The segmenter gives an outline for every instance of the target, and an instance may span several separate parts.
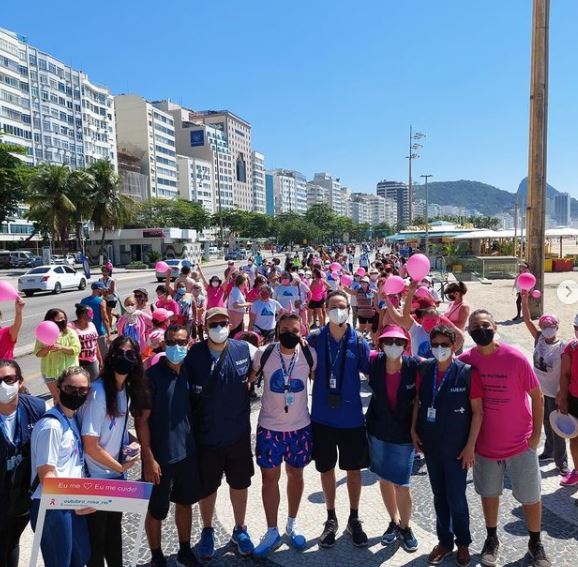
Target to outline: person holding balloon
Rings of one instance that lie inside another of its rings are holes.
[[[521,294],[522,288],[520,285],[520,280],[524,281],[525,277],[523,277],[524,274],[529,273],[529,269],[528,264],[524,262],[520,262],[518,269],[518,274],[515,279],[513,285],[513,290],[516,290],[516,303],[517,315],[511,320],[516,321],[521,320],[522,298]]]
[[[0,327],[0,359],[14,359],[14,350],[22,324],[23,316],[23,311],[25,303],[19,296],[17,291],[8,284],[5,285],[11,288],[5,295],[5,289],[0,288],[0,300],[15,300],[15,310],[14,321],[11,326]],[[2,317],[2,313],[0,311],[0,321]]]
[[[58,392],[56,381],[64,370],[73,366],[79,366],[79,357],[81,350],[81,344],[76,331],[69,327],[66,313],[62,309],[54,308],[48,310],[43,322],[39,324],[35,331],[36,341],[34,349],[35,356],[41,359],[41,373],[44,381],[51,395],[55,400]]]

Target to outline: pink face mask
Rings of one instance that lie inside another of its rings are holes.
[[[289,279],[284,278],[284,279],[281,280],[281,283],[284,285],[289,285],[290,282]]]
[[[439,322],[437,319],[427,318],[422,321],[422,326],[427,333],[430,333],[433,329],[438,323]]]

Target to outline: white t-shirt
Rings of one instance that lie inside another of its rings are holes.
[[[82,436],[90,436],[99,438],[98,444],[118,462],[120,451],[124,445],[128,443],[128,432],[125,426],[125,415],[127,411],[127,396],[126,389],[117,392],[117,402],[120,416],[111,416],[107,413],[105,392],[102,378],[93,382],[87,401],[79,411],[78,416]],[[120,473],[106,468],[87,454],[85,458],[88,470],[90,476],[96,478],[118,478]]]
[[[44,417],[37,422],[33,429],[31,439],[31,484],[37,476],[37,467],[45,465],[50,465],[54,467],[56,476],[64,478],[83,478],[82,450],[80,446],[80,433],[75,418],[68,419],[69,427],[62,424],[59,419],[51,417]],[[38,500],[41,496],[42,488],[40,483],[31,498]],[[60,417],[60,419],[66,420],[68,418]]]
[[[255,314],[254,324],[261,329],[268,331],[274,329],[276,324],[276,317],[282,308],[281,304],[272,298],[266,301],[259,299],[253,303],[251,307],[251,313]]]
[[[8,440],[12,443],[14,442],[15,433],[16,429],[17,417],[17,410],[7,415],[0,414],[0,426],[5,434],[8,436]]]
[[[422,326],[414,321],[410,327],[409,332],[411,339],[411,348],[413,356],[418,356],[419,351],[421,346],[425,343],[429,344],[430,340],[429,335]],[[426,347],[423,345],[422,350]]]
[[[292,285],[281,285],[276,286],[274,293],[274,297],[281,305],[285,310],[290,311],[295,311],[294,303],[296,299],[299,299],[299,289]]]
[[[533,353],[533,364],[535,373],[540,383],[544,395],[550,397],[555,398],[559,392],[561,371],[561,357],[565,347],[565,343],[560,340],[552,344],[547,344],[541,332]]]
[[[231,290],[227,300],[227,308],[231,311],[239,312],[244,313],[246,308],[242,307],[237,308],[233,307],[235,303],[245,303],[246,301],[245,297],[240,288],[235,285]]]
[[[284,387],[285,380],[279,356],[283,356],[286,370],[290,368],[292,356],[281,354],[278,348],[274,349],[264,366],[263,379],[263,392],[258,422],[260,426],[269,430],[285,432],[296,431],[310,425],[310,417],[308,407],[308,379],[310,370],[306,359],[298,345],[296,349],[295,363],[289,379],[290,391],[294,397],[294,403],[287,408],[289,412],[285,413],[286,400]],[[258,349],[253,359],[253,370],[258,371],[260,366],[261,357],[267,346]],[[313,370],[315,370],[317,362],[317,357],[314,349],[310,349],[314,360]]]

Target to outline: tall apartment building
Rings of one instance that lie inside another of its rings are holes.
[[[149,184],[147,198],[176,198],[179,191],[177,185],[177,157],[175,145],[175,136],[174,121],[171,115],[156,108],[149,102],[137,95],[123,94],[115,97],[115,111],[117,131],[117,142],[119,150],[131,154],[141,160],[141,172],[148,176]]]
[[[34,165],[42,163],[67,164],[74,168],[84,167],[99,159],[108,159],[117,167],[115,124],[113,99],[108,89],[92,83],[84,73],[65,64],[53,56],[29,44],[24,36],[0,28],[0,127],[3,141],[24,147],[27,153],[23,158],[25,162]]]
[[[262,213],[266,213],[266,201],[265,178],[265,155],[256,151],[252,151],[252,174],[253,196],[253,203],[252,208],[253,212]]]
[[[352,200],[350,205],[351,209],[351,216],[353,223],[357,225],[362,224],[370,224],[369,207],[367,202],[363,199],[355,199],[352,195]]]
[[[142,173],[141,163],[141,159],[125,151],[120,150],[117,154],[118,164],[118,171],[121,181],[121,193],[138,201],[142,201],[148,197],[148,175]]]
[[[307,210],[307,184],[305,176],[299,172],[293,170],[281,169],[276,169],[267,172],[271,179],[273,197],[274,201],[274,214],[278,215],[286,213],[293,213],[304,214]]]
[[[379,225],[385,222],[389,224],[395,224],[397,216],[392,223],[392,215],[397,206],[392,201],[383,198],[383,197],[366,193],[355,193],[351,195],[351,215],[355,223],[358,224],[365,222],[375,226]]]
[[[389,199],[385,199],[384,214],[384,220],[383,222],[387,223],[391,227],[395,227],[398,223],[398,210],[397,205],[394,201]]]
[[[211,161],[179,155],[177,157],[178,179],[179,196],[184,199],[201,204],[208,213],[213,214],[217,212],[215,204],[215,199],[213,171],[213,163]]]
[[[322,187],[326,189],[328,193],[328,200],[329,204],[336,214],[346,216],[349,214],[349,190],[341,184],[339,178],[335,178],[330,174],[325,172],[314,173],[314,177],[311,183]]]
[[[406,227],[409,223],[409,193],[408,186],[402,182],[383,180],[377,183],[377,195],[395,202],[397,206],[397,223]]]
[[[307,182],[306,186],[307,196],[307,209],[308,209],[315,205],[320,204],[329,204],[329,190],[322,186],[316,184],[312,182]]]
[[[571,201],[569,193],[560,193],[554,197],[554,217],[555,221],[558,226],[570,226],[571,222]]]

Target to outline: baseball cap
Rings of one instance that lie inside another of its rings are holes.
[[[370,283],[370,279],[366,276],[365,276],[360,279],[361,284],[362,283]]]
[[[106,288],[106,287],[102,282],[96,281],[98,282],[93,282],[91,285],[91,289],[94,290],[101,290]]]
[[[144,288],[141,287],[134,290],[133,289],[133,294],[138,294],[136,293],[142,294],[148,298],[148,291]]]
[[[206,311],[205,317],[205,321],[208,322],[208,321],[216,316],[223,316],[229,319],[229,317],[227,309],[222,307],[214,307]]]
[[[163,322],[172,317],[173,317],[174,313],[171,311],[167,310],[163,308],[158,308],[153,312],[152,317],[153,319],[160,322]]]
[[[387,325],[384,329],[383,333],[380,335],[378,341],[386,338],[397,338],[407,340],[407,337],[401,327],[394,325]]]

